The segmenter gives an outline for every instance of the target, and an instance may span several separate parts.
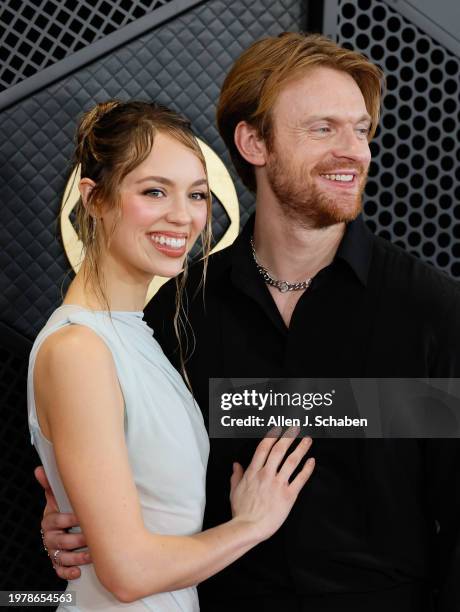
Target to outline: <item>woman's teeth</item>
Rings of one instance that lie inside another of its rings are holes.
[[[186,243],[186,238],[175,238],[167,236],[161,235],[149,235],[152,241],[161,245],[165,245],[171,248],[175,248],[180,249],[184,247]]]

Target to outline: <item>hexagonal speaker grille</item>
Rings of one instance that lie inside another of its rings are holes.
[[[460,278],[460,139],[459,58],[383,2],[376,0],[340,0],[337,21],[337,41],[344,46],[362,52],[383,69],[387,77],[387,92],[383,102],[381,125],[371,146],[373,158],[366,190],[364,208],[369,225],[378,234],[390,240],[455,277]]]

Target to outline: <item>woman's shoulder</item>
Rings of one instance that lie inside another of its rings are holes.
[[[78,404],[79,414],[88,416],[82,406],[92,407],[96,396],[101,406],[105,399],[110,405],[119,400],[116,367],[110,350],[103,340],[91,329],[82,325],[71,324],[62,326],[44,339],[36,355],[33,373],[35,392],[39,402],[48,407],[48,415],[55,413],[61,415],[67,405],[72,412]]]
[[[111,353],[101,336],[88,326],[73,323],[61,327],[50,334],[41,342],[36,355],[36,365],[46,365],[51,368],[58,367],[61,371],[64,366],[77,367],[99,366],[112,361]]]

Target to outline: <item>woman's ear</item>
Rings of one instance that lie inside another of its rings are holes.
[[[260,136],[256,128],[247,122],[241,121],[236,126],[234,134],[234,142],[240,154],[246,161],[255,166],[265,166],[267,159],[267,152],[265,142]]]
[[[79,189],[83,204],[86,207],[91,215],[95,214],[91,207],[89,207],[89,197],[96,184],[92,179],[86,178],[81,178],[79,185]]]

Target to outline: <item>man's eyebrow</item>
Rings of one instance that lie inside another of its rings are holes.
[[[322,121],[339,122],[343,119],[341,117],[333,115],[315,115],[307,118],[307,119],[301,122],[305,125],[318,121]],[[367,112],[357,119],[355,123],[358,123],[366,121],[370,123],[372,122],[372,119]]]
[[[169,186],[173,186],[174,182],[166,177],[156,176],[148,176],[141,179],[135,182],[138,184],[149,181],[154,182],[158,182]],[[192,186],[207,185],[207,180],[204,178],[195,181],[190,185]]]

